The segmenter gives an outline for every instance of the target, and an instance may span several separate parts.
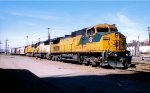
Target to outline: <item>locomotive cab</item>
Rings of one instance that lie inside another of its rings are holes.
[[[101,24],[94,26],[95,27],[87,28],[86,32],[86,36],[93,36],[97,33],[107,33],[110,32],[108,33],[113,32],[118,32],[118,30],[115,26],[115,24],[111,25],[105,24]]]
[[[105,51],[104,53],[106,54],[104,55],[108,57],[106,58],[108,63],[109,63],[110,66],[115,67],[121,67],[123,66],[124,68],[128,68],[131,63],[132,56],[131,58],[130,53],[131,52],[127,50],[126,45],[127,44],[126,41],[126,37],[122,34],[119,32],[118,33],[118,29],[114,26],[116,25],[109,25],[108,28],[100,28],[99,27],[100,31],[97,29],[98,30],[96,31],[101,33],[102,31],[106,34],[103,34],[102,43],[103,41],[103,51]]]
[[[108,62],[109,65],[113,67],[121,67],[123,66],[124,68],[128,68],[131,63],[131,60],[132,56],[131,58],[130,53],[131,52],[127,51],[126,46],[126,37],[122,34],[119,32],[118,31],[117,26],[116,28],[115,24],[111,25],[105,24],[101,24],[97,25],[93,27],[87,29],[86,31],[86,35],[89,41],[88,43],[93,44],[93,48],[90,49],[94,51],[94,49],[98,51],[98,49],[96,49],[97,45],[98,47],[99,45],[99,52],[103,53],[100,55],[102,55],[102,59],[104,62]],[[95,42],[99,42],[100,43],[95,44]],[[101,39],[98,41],[99,37]]]

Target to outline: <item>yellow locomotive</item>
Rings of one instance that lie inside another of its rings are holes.
[[[34,47],[32,45],[28,45],[27,47],[26,45],[24,51],[26,56],[31,56],[32,52],[33,54]]]
[[[114,23],[113,25],[107,24],[99,24],[88,28],[84,28],[84,29],[72,32],[71,35],[66,35],[65,37],[61,37],[53,39],[51,42],[52,42],[50,52],[50,59],[55,60],[59,60],[64,61],[62,60],[76,61],[82,64],[90,65],[98,65],[102,66],[105,65],[109,65],[113,67],[121,67],[128,68],[131,63],[131,58],[130,53],[126,48],[126,37],[118,31],[116,26],[115,25]]]
[[[47,41],[40,41],[34,44],[26,46],[24,50],[25,50],[25,55],[29,56],[33,56],[37,57],[46,58],[48,59],[49,58],[50,50],[50,40],[45,40]]]

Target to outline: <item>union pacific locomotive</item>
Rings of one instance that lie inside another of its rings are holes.
[[[103,66],[108,65],[115,68],[116,67],[122,67],[127,68],[130,66],[131,62],[132,56],[130,56],[130,51],[127,50],[126,45],[127,45],[126,41],[126,37],[118,31],[117,26],[116,28],[115,24],[109,25],[111,24],[99,24],[94,26],[86,28],[76,31],[73,32],[69,35],[65,35],[64,37],[60,37],[49,40],[48,40],[27,46],[24,47],[24,54],[31,56],[33,56],[50,59],[51,60],[60,61],[64,61],[68,60],[74,62],[78,62],[81,64],[96,66]],[[20,53],[16,51],[20,51],[21,54],[23,54],[18,48],[14,48],[13,50],[12,48],[12,54],[16,54]]]

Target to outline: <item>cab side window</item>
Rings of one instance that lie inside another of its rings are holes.
[[[90,35],[91,34],[91,30],[87,30],[87,35]]]
[[[93,35],[95,33],[95,29],[94,28],[90,28],[92,29],[87,30],[87,35]]]

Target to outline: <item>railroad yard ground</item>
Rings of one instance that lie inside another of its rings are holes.
[[[136,64],[136,68],[130,68],[126,70],[118,68],[116,69],[98,67],[94,67],[76,64],[65,62],[60,62],[43,59],[36,59],[35,57],[31,57],[12,55],[7,55],[1,54],[0,57],[0,92],[3,93],[7,93],[8,91],[11,93],[150,93],[150,61],[148,57],[133,57],[133,64]]]

